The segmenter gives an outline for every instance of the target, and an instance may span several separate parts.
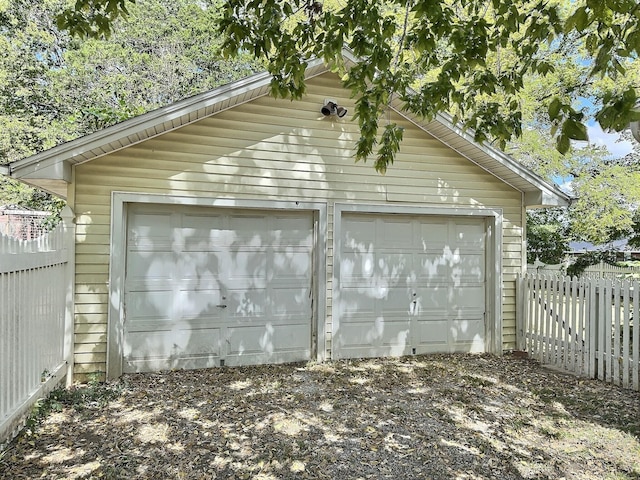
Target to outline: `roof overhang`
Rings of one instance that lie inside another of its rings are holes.
[[[10,164],[0,172],[65,198],[67,194],[67,186],[71,182],[72,166],[80,164],[136,144],[266,95],[270,93],[271,76],[265,72],[246,78],[188,98],[109,127]],[[394,110],[431,135],[480,167],[522,193],[526,207],[566,206],[570,203],[570,197],[555,186],[550,184],[502,152],[490,146],[475,142],[471,133],[453,124],[451,116],[442,113],[431,121],[426,121],[406,112],[400,100],[396,98],[391,106]],[[306,79],[328,72],[329,68],[318,58],[309,62],[306,71]],[[342,54],[347,68],[358,61],[349,50],[345,49]]]

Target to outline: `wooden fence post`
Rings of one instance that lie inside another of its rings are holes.
[[[600,303],[598,296],[599,295],[598,286],[601,280],[597,279],[596,280],[589,282],[589,302],[588,315],[586,329],[586,334],[588,342],[588,357],[589,361],[588,374],[592,379],[597,377],[598,360],[597,362],[598,344],[597,340],[599,329],[598,330],[599,308]]]
[[[516,280],[516,349],[523,352],[526,348],[526,341],[525,337],[526,327],[526,320],[524,316],[525,292],[524,281],[525,283],[525,277],[519,275]]]
[[[66,374],[66,386],[71,386],[73,382],[74,360],[74,338],[75,296],[75,214],[67,204],[61,212],[64,232],[64,245],[67,250],[68,261],[66,265],[65,274],[66,293],[65,306],[64,331],[65,331],[63,355],[67,363]]]
[[[640,391],[640,284],[636,279],[633,283],[633,326],[631,342],[632,342],[633,361],[632,372],[632,385],[635,390]]]

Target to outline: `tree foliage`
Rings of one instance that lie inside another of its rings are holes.
[[[555,74],[558,64],[553,57],[564,54],[568,45],[579,44],[581,59],[588,69],[588,78],[616,79],[626,73],[626,67],[640,54],[640,10],[635,0],[562,2],[482,0],[384,0],[347,0],[339,3],[300,1],[260,1],[232,0],[225,3],[220,31],[226,35],[225,52],[231,56],[246,50],[266,60],[273,75],[273,93],[298,97],[304,90],[303,67],[310,58],[319,57],[334,65],[356,98],[356,114],[362,133],[355,158],[363,160],[370,158],[378,141],[376,168],[382,172],[392,162],[398,147],[397,135],[388,134],[398,127],[385,124],[385,135],[377,137],[381,115],[395,94],[402,99],[408,110],[428,119],[443,111],[451,112],[467,128],[472,129],[477,141],[497,141],[502,148],[515,135],[520,136],[524,119],[520,106],[527,79]],[[568,152],[572,140],[587,140],[585,113],[576,105],[571,90],[544,99],[556,147],[562,153]],[[635,87],[619,89],[612,86],[600,92],[599,105],[594,114],[604,128],[623,129],[635,115],[631,110],[637,99]],[[345,43],[361,61],[347,72],[342,67],[339,55]]]
[[[322,58],[343,75],[344,83],[357,99],[355,116],[363,133],[357,145],[356,159],[365,160],[372,156],[377,145],[375,167],[383,173],[393,161],[403,135],[398,126],[391,124],[380,125],[383,113],[394,95],[401,98],[410,111],[428,119],[443,111],[452,112],[465,128],[472,129],[477,141],[497,141],[501,147],[522,132],[521,94],[529,77],[554,75],[558,65],[553,56],[565,55],[567,46],[579,45],[582,63],[588,71],[587,78],[613,79],[613,84],[600,92],[595,117],[605,129],[621,130],[640,115],[632,110],[637,100],[636,87],[615,85],[640,52],[640,8],[635,0],[604,1],[600,0],[506,2],[502,0],[351,0],[337,1],[290,0],[228,0],[224,4],[218,30],[225,36],[224,52],[232,57],[246,51],[266,61],[273,78],[273,94],[298,98],[305,91],[304,70],[310,58]],[[575,103],[576,91],[566,90],[563,95],[551,95],[543,102],[558,152],[567,153],[573,140],[588,140],[585,113]],[[109,33],[107,17],[126,14],[127,0],[78,0],[74,7],[60,17],[61,24],[75,33],[90,35]],[[361,61],[347,72],[342,64],[341,52],[344,45],[348,46]]]
[[[558,208],[545,210],[527,212],[527,262],[532,265],[536,260],[548,264],[558,264],[563,261],[569,249],[569,226],[565,209]]]
[[[93,38],[80,40],[57,28],[56,22],[67,4],[64,0],[14,0],[0,4],[0,45],[5,53],[0,58],[0,164],[14,161],[153,109],[248,75],[260,68],[253,58],[239,56],[233,61],[223,60],[215,25],[219,12],[218,1],[178,0],[144,0],[129,6],[126,22],[118,15],[109,21],[109,39]],[[30,189],[25,189],[9,179],[3,179],[0,191],[0,202],[42,209],[47,208],[47,202],[57,206],[56,201]],[[89,5],[79,1],[76,5]]]
[[[393,98],[401,99],[409,111],[429,119],[445,111],[473,133],[478,141],[494,142],[547,179],[569,183],[579,197],[570,210],[571,236],[599,243],[632,233],[640,194],[637,169],[639,155],[613,162],[604,149],[583,143],[588,139],[587,121],[597,120],[603,129],[621,130],[640,116],[634,109],[640,86],[640,6],[636,0],[527,0],[519,2],[496,0],[233,0],[217,3],[181,0],[174,3],[124,0],[79,0],[66,5],[57,0],[39,1],[54,13],[38,17],[49,22],[30,34],[31,63],[36,50],[39,62],[20,74],[25,93],[24,103],[36,113],[35,122],[16,116],[0,130],[0,145],[12,145],[22,157],[33,145],[36,150],[79,133],[85,133],[170,101],[210,84],[203,80],[211,70],[218,79],[231,80],[249,56],[260,60],[273,76],[272,91],[276,96],[299,98],[305,91],[304,71],[310,58],[321,58],[339,73],[356,100],[355,116],[362,134],[356,145],[356,160],[373,160],[376,170],[385,173],[402,144],[402,129],[386,120],[385,112]],[[348,70],[343,67],[341,52],[346,44],[360,61]],[[34,104],[78,107],[56,116],[56,109],[34,108]],[[58,26],[88,40],[73,40],[51,25],[55,17]],[[221,53],[240,60],[231,67],[218,61]],[[43,102],[36,97],[52,87],[57,93],[52,103],[45,93]],[[27,142],[13,142],[16,133],[32,138]],[[192,51],[176,51],[176,45],[191,45]],[[25,0],[16,0],[15,5],[31,5]],[[12,28],[27,30],[25,22]],[[46,81],[39,80],[46,69]]]

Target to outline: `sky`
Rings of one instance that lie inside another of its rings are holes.
[[[618,141],[619,137],[619,133],[615,132],[611,133],[604,132],[598,123],[593,120],[586,125],[590,143],[597,146],[605,146],[611,154],[611,158],[620,158],[631,152],[633,148],[632,143],[628,141]],[[571,177],[562,178],[553,179],[557,185],[564,191],[569,194],[573,194],[572,181]]]
[[[613,158],[619,158],[631,152],[633,148],[631,142],[627,141],[617,142],[619,135],[618,133],[605,133],[597,122],[592,123],[587,125],[587,129],[590,142],[591,143],[598,146],[606,146]]]

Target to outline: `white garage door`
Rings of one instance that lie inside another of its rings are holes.
[[[126,312],[123,333],[123,368],[125,372],[181,368],[200,368],[221,365],[255,364],[305,360],[310,358],[312,305],[311,290],[313,234],[312,216],[309,212],[235,211],[202,207],[182,207],[140,204],[131,206],[128,213],[125,301]]]
[[[382,215],[343,213],[340,236],[340,251],[337,280],[337,318],[334,317],[333,338],[334,358],[389,356],[437,352],[485,352],[485,223],[482,219],[427,216]]]

